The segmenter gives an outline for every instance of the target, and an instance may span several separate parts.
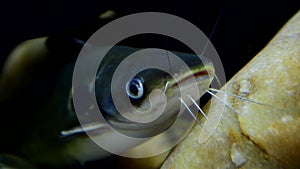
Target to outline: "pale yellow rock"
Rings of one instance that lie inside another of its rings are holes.
[[[222,113],[222,104],[216,102],[212,104],[208,114],[222,115],[222,117],[217,129],[209,139],[202,143],[199,136],[204,126],[196,125],[192,130],[185,140],[176,147],[164,163],[162,169],[170,169],[221,168],[219,169],[232,168],[252,169],[255,168],[263,169],[276,168],[299,168],[300,164],[300,56],[300,12],[298,12],[280,31],[263,50],[227,83],[222,89],[235,94],[244,96],[252,100],[274,106],[273,108],[240,100],[232,97],[227,97],[227,102],[233,106],[238,112],[228,108]],[[208,113],[209,104],[203,110]]]

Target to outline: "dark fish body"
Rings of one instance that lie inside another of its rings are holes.
[[[61,65],[57,66],[55,62],[48,62],[49,65],[40,70],[33,82],[26,86],[15,95],[17,96],[0,103],[7,114],[1,121],[1,133],[6,137],[1,139],[0,149],[2,153],[14,154],[24,159],[41,168],[54,167],[59,167],[67,165],[79,165],[85,162],[99,159],[107,157],[109,154],[94,143],[83,133],[62,137],[60,132],[71,129],[79,125],[76,115],[73,109],[71,100],[72,96],[71,87],[74,61]],[[144,133],[153,135],[153,132],[162,131],[172,124],[173,119],[177,112],[173,110],[180,108],[180,102],[176,101],[169,105],[172,109],[170,115],[159,121],[160,127],[131,124],[119,120],[120,115],[116,110],[113,103],[110,92],[110,86],[112,74],[116,68],[125,57],[140,49],[121,46],[115,46],[107,55],[100,65],[98,70],[97,79],[95,83],[96,95],[99,107],[107,121],[114,125],[120,132],[131,133],[136,133],[137,129],[141,127],[145,128],[137,133],[139,135]],[[171,76],[165,72],[152,70],[147,70],[138,74],[139,77],[143,77],[147,91],[143,99],[147,100],[147,95],[155,88],[162,89],[167,81],[171,81]],[[194,70],[203,66],[201,60],[196,56],[191,54],[175,53],[187,63]],[[132,103],[138,108],[144,101]],[[167,97],[173,97],[177,91],[172,94],[172,88],[167,92],[171,94]],[[88,87],[92,84],[84,84]]]

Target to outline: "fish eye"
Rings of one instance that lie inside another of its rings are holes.
[[[139,78],[133,78],[133,79],[129,81],[126,85],[126,92],[129,97],[133,99],[138,99],[142,97],[144,93],[143,81]]]

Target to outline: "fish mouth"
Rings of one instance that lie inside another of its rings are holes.
[[[186,73],[181,75],[177,78],[174,80],[170,82],[169,87],[171,88],[178,85],[179,84],[185,84],[191,80],[195,79],[197,85],[201,84],[205,81],[210,84],[210,83],[214,77],[214,70],[211,64],[206,66],[201,67],[203,68],[192,69]]]

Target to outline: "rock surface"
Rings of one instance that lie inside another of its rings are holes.
[[[230,93],[243,96],[251,100],[266,104],[262,105],[245,101],[233,97],[217,94],[227,101],[236,111],[227,106],[222,113],[224,105],[218,101],[211,101],[211,103],[205,106],[204,111],[209,113],[209,117],[212,121],[217,118],[222,117],[214,133],[209,137],[209,133],[204,132],[209,130],[205,128],[205,123],[210,123],[201,118],[202,125],[196,125],[182,143],[179,144],[171,153],[164,163],[161,169],[174,169],[215,168],[240,168],[244,169],[249,168],[258,168],[262,169],[277,168],[298,168],[300,165],[300,104],[300,10],[279,32],[262,51],[228,82],[222,89]]]

